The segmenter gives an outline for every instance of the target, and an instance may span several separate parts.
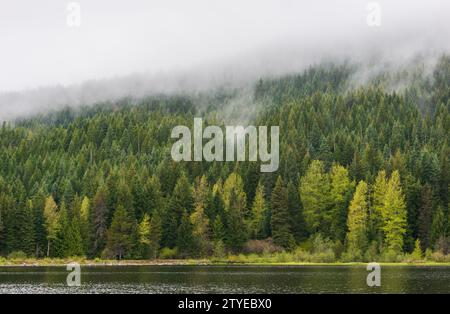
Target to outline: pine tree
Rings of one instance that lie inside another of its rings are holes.
[[[429,184],[426,184],[422,187],[421,192],[419,214],[418,220],[419,224],[418,233],[418,237],[422,246],[423,251],[431,245],[430,239],[430,233],[432,218],[432,192],[431,188]]]
[[[223,186],[223,194],[222,192],[224,206],[225,208],[224,213],[226,225],[226,237],[225,242],[232,251],[237,252],[241,250],[247,239],[248,231],[248,217],[246,200],[246,196],[242,179],[239,174],[233,172],[227,178]]]
[[[163,221],[163,245],[167,247],[175,247],[177,240],[177,231],[181,223],[182,216],[185,211],[189,214],[192,212],[194,203],[193,192],[192,187],[188,180],[186,176],[182,175],[178,180],[175,186],[169,205],[165,211]]]
[[[289,218],[288,209],[288,199],[287,192],[284,186],[280,175],[277,180],[276,184],[272,192],[271,199],[271,225],[273,242],[277,245],[289,250],[292,249],[295,244],[294,238],[290,230]]]
[[[157,258],[160,247],[161,238],[162,236],[162,224],[161,215],[159,210],[154,210],[150,221],[149,246],[149,254],[151,258]]]
[[[419,239],[416,239],[415,244],[414,250],[411,255],[414,261],[417,261],[422,260],[423,257],[422,252],[420,241]]]
[[[355,258],[361,258],[364,251],[367,247],[368,243],[367,235],[368,229],[368,200],[367,202],[368,186],[364,181],[359,181],[348,211],[347,227],[348,227],[347,239],[348,249]]]
[[[50,255],[50,251],[51,243],[52,242],[57,239],[57,235],[60,227],[59,222],[59,215],[58,208],[52,196],[49,196],[46,200],[44,209],[45,225],[47,232],[47,257],[51,256]]]
[[[112,222],[107,234],[106,256],[115,257],[121,259],[130,255],[132,250],[133,243],[132,239],[134,225],[133,218],[127,210],[122,206],[120,204],[114,213]]]
[[[195,241],[192,234],[193,228],[186,210],[182,215],[181,223],[178,229],[177,236],[177,241],[178,255],[182,258],[192,257],[196,255],[196,250]]]
[[[304,239],[307,235],[306,225],[303,213],[303,208],[298,191],[294,183],[290,181],[287,186],[288,202],[288,208],[290,225],[290,229],[297,243]],[[267,211],[265,215],[267,218]]]
[[[46,252],[45,250],[47,245],[46,233],[44,211],[45,204],[46,200],[45,195],[41,189],[32,199],[32,210],[33,222],[35,245],[35,257],[41,257],[45,256]]]
[[[330,212],[325,218],[329,220],[330,230],[331,239],[343,241],[345,237],[347,210],[353,190],[355,185],[353,181],[350,181],[347,169],[337,164],[333,164],[330,175],[331,179],[330,200],[332,204],[332,208]]]
[[[89,225],[91,214],[90,201],[88,197],[85,196],[82,200],[80,208],[79,222],[80,226],[80,231],[83,244],[83,250],[84,252],[88,252],[89,248],[89,231],[90,223]]]
[[[404,197],[400,183],[400,176],[397,170],[392,173],[392,175],[388,182],[384,205],[382,209],[383,229],[385,236],[385,242],[387,250],[393,252],[398,253],[402,252],[403,246],[403,240],[406,230],[406,210]]]
[[[229,196],[228,205],[225,213],[226,223],[225,242],[230,249],[234,252],[239,252],[242,248],[247,239],[248,232],[244,221],[243,212],[244,211],[242,208],[245,203],[245,193],[240,195],[239,190],[232,189]]]
[[[384,238],[383,231],[383,220],[382,213],[385,202],[385,199],[387,191],[387,185],[386,172],[383,170],[378,172],[375,182],[373,186],[373,191],[371,201],[371,203],[369,207],[370,225],[369,227],[370,239],[376,241],[380,245]]]
[[[261,182],[260,182],[257,187],[255,195],[251,212],[250,233],[251,238],[256,239],[260,239],[263,234],[264,222],[267,209],[264,194],[264,188]]]
[[[205,212],[205,208],[207,204],[208,188],[205,176],[202,176],[196,188],[195,193],[195,205],[194,212],[190,216],[190,221],[193,226],[193,230],[192,232],[194,240],[199,250],[200,255],[204,255],[208,252],[210,233],[210,223],[208,218]]]
[[[145,213],[142,218],[141,222],[139,223],[137,228],[138,238],[139,243],[141,252],[141,256],[145,258],[149,255],[149,249],[151,241],[150,238],[150,229],[151,231],[150,219],[149,214]]]
[[[329,229],[323,224],[326,213],[330,205],[330,184],[328,175],[325,172],[323,162],[317,160],[313,160],[308,169],[305,175],[301,178],[299,192],[304,208],[304,214],[307,227],[310,233],[323,232],[327,232]]]
[[[57,237],[55,241],[55,255],[62,258],[76,256],[80,256],[84,255],[83,245],[82,242],[79,221],[77,216],[70,217],[69,215],[64,200],[61,204],[59,212],[59,220],[58,225],[60,226],[58,230]]]
[[[214,242],[222,241],[223,242],[225,238],[225,232],[223,223],[221,218],[220,215],[217,215],[214,221],[212,229],[213,231],[213,238]]]
[[[17,251],[21,251],[28,255],[32,255],[34,252],[34,238],[33,221],[31,200],[25,204],[21,202],[17,205],[17,208],[13,208],[8,216],[6,234],[6,242],[7,248],[9,252]]]
[[[105,187],[100,187],[97,191],[93,199],[93,203],[90,218],[90,228],[91,232],[90,247],[90,256],[97,256],[101,253],[104,248],[106,244],[107,234],[107,220],[109,211],[107,205],[107,193]]]
[[[430,233],[430,245],[433,249],[437,242],[440,238],[444,238],[446,237],[446,233],[447,225],[446,218],[444,212],[444,210],[442,206],[438,206],[437,210],[436,211],[433,216]]]

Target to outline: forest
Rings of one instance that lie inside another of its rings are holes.
[[[392,261],[419,260],[450,261],[450,84],[450,56],[442,56],[432,70],[419,67],[408,73],[384,71],[364,84],[353,86],[352,79],[358,67],[347,63],[315,65],[300,73],[260,79],[248,88],[223,88],[206,92],[151,96],[141,99],[128,98],[77,108],[67,108],[2,123],[0,130],[0,252],[3,257],[63,258],[81,256],[91,259],[163,259],[263,257],[282,256],[287,261],[325,262],[344,261]],[[249,124],[280,127],[279,169],[272,173],[260,173],[260,162],[173,161],[170,153],[174,140],[169,136],[176,125],[192,126],[195,117],[201,117],[205,125]],[[408,82],[401,88],[392,88],[390,84],[403,79]]]

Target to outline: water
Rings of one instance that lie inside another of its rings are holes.
[[[367,287],[366,282],[367,271],[364,266],[81,266],[81,287],[67,287],[66,277],[69,272],[63,267],[0,267],[0,293],[450,293],[450,267],[393,267],[383,266],[381,270],[381,287]]]

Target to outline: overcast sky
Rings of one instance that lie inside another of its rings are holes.
[[[0,120],[9,119],[15,116],[66,104],[73,105],[89,103],[132,95],[138,97],[154,92],[203,88],[212,83],[250,81],[263,75],[277,75],[301,70],[310,64],[342,58],[359,61],[381,55],[396,66],[418,53],[435,54],[450,53],[450,1],[444,0],[375,1],[355,0],[136,0],[79,0],[81,23],[77,28],[68,25],[68,4],[73,1],[57,0],[0,0]],[[378,2],[380,10],[380,26],[369,26],[366,19],[374,10],[367,7],[370,2]]]
[[[358,0],[327,1],[275,0],[133,0],[124,1],[104,0],[80,0],[81,22],[80,27],[68,27],[67,22],[67,5],[71,1],[57,0],[0,0],[0,91],[12,91],[59,84],[66,85],[92,80],[145,72],[154,73],[160,71],[183,70],[198,66],[246,57],[254,61],[253,56],[260,58],[265,52],[282,55],[290,48],[308,55],[328,54],[334,51],[356,54],[363,50],[379,48],[395,51],[399,47],[429,48],[434,47],[447,49],[450,36],[450,1],[440,0],[378,1],[381,8],[381,25],[377,27],[368,27],[366,20],[368,13],[366,6],[370,1]]]

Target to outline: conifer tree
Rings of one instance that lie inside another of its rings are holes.
[[[430,239],[430,232],[432,220],[432,192],[431,188],[429,184],[425,184],[421,189],[420,202],[418,222],[419,224],[418,233],[418,237],[422,246],[423,251],[431,245]]]
[[[396,169],[392,174],[388,182],[384,205],[381,212],[383,220],[383,229],[385,236],[385,244],[388,251],[398,253],[402,252],[403,246],[403,240],[406,230],[406,210],[404,198],[400,182],[400,177],[399,173]]]
[[[358,184],[349,208],[348,213],[347,225],[348,229],[347,238],[348,250],[353,256],[361,258],[363,253],[367,246],[368,242],[367,236],[368,230],[368,200],[367,202],[368,186],[364,181],[360,181]]]
[[[51,243],[57,238],[57,234],[59,230],[59,215],[58,208],[52,196],[49,196],[46,200],[44,209],[45,225],[47,232],[47,257],[51,256],[50,255],[50,251]]]
[[[303,206],[299,196],[298,190],[292,181],[290,181],[287,186],[288,202],[288,208],[290,225],[290,229],[297,243],[304,239],[307,235],[307,230],[303,212]],[[268,211],[266,211],[264,219],[267,221]],[[266,229],[263,234],[266,235]]]
[[[201,255],[205,255],[208,249],[210,236],[210,223],[208,218],[205,212],[205,208],[207,204],[208,188],[205,176],[202,176],[196,188],[195,193],[195,205],[194,212],[190,216],[190,220],[193,227],[192,235]]]
[[[90,256],[97,256],[101,253],[104,248],[106,244],[107,232],[107,220],[109,211],[107,205],[107,193],[106,188],[102,185],[97,191],[93,199],[92,209],[90,217],[90,230],[91,234],[90,243]]]
[[[261,182],[260,182],[257,187],[251,211],[250,234],[251,238],[256,239],[260,239],[263,234],[264,230],[264,222],[267,208],[265,199],[264,194],[264,188]]]
[[[179,257],[183,258],[192,257],[195,255],[196,251],[195,241],[193,237],[193,229],[187,211],[185,210],[182,215],[180,226],[178,227],[177,238],[177,245]]]
[[[139,245],[140,245],[141,256],[145,258],[149,255],[149,249],[151,241],[150,238],[150,229],[151,231],[150,219],[149,214],[145,213],[141,221],[138,225],[137,229]]]
[[[301,178],[299,192],[304,208],[304,214],[307,227],[310,233],[314,233],[323,231],[327,231],[323,224],[325,215],[330,205],[330,187],[329,178],[324,169],[323,161],[313,160],[310,165],[305,175]]]
[[[150,220],[149,247],[149,254],[151,258],[157,258],[160,247],[160,245],[162,234],[162,222],[161,217],[160,210],[154,210]]]
[[[272,236],[274,244],[278,245],[286,249],[292,249],[295,244],[295,241],[290,229],[288,207],[288,199],[287,192],[284,186],[281,177],[279,176],[272,192],[271,199],[271,222]]]
[[[354,187],[354,182],[350,181],[347,169],[337,164],[333,164],[330,174],[331,184],[330,194],[332,207],[329,215],[326,215],[326,219],[329,220],[330,229],[329,233],[332,239],[343,241],[345,236],[347,210]]]
[[[433,249],[436,244],[437,242],[440,238],[445,238],[446,236],[447,223],[443,208],[442,206],[438,206],[437,210],[436,211],[433,216],[430,233],[430,244]]]
[[[120,204],[114,213],[112,222],[110,228],[108,229],[107,236],[106,255],[111,257],[115,257],[119,260],[130,255],[132,250],[133,242],[133,233],[134,225],[133,218],[127,210]]]
[[[369,240],[374,242],[380,247],[382,243],[384,238],[383,229],[383,222],[382,211],[385,203],[385,199],[387,190],[387,185],[386,172],[382,170],[378,172],[370,194],[371,198],[369,200],[368,210],[369,212]]]

